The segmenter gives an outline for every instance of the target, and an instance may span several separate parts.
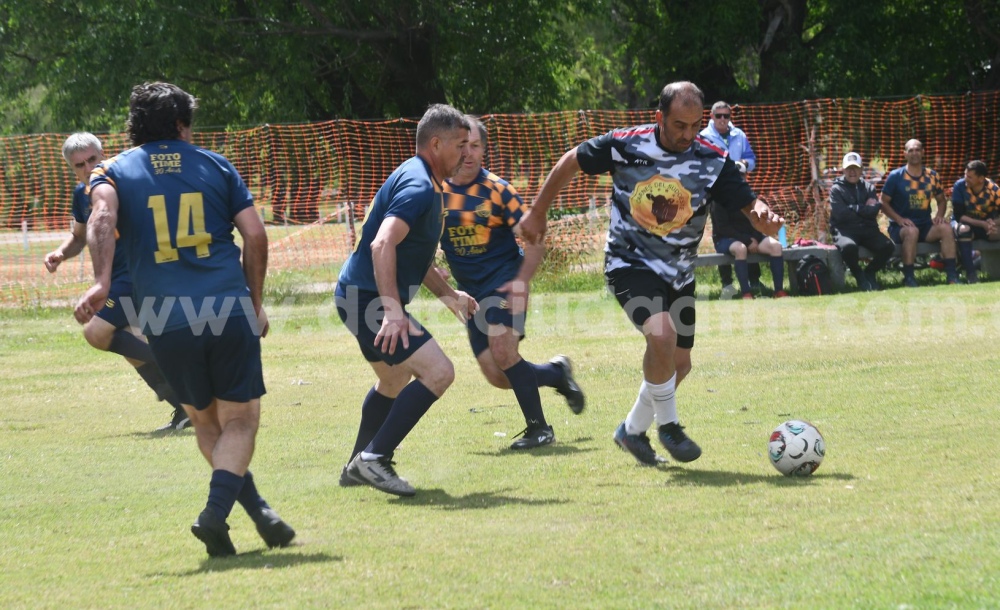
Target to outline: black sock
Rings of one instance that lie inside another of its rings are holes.
[[[393,402],[392,406],[384,422],[370,443],[363,451],[369,453],[391,457],[396,447],[400,444],[438,397],[418,380],[413,380],[403,389]]]
[[[270,507],[260,495],[255,485],[252,473],[248,469],[243,478],[243,484],[237,497],[237,500],[250,516],[259,509],[268,508]]]
[[[175,393],[172,388],[163,376],[161,370],[154,362],[150,362],[136,367],[136,371],[151,389],[156,393],[158,400],[162,400],[167,402],[177,410],[183,410]]]
[[[748,264],[746,260],[736,260],[734,264],[735,274],[741,290],[741,293],[745,294],[751,292],[751,289],[749,281],[748,268]]]
[[[775,292],[783,290],[784,261],[782,256],[771,256],[769,265],[772,275],[774,288]]]
[[[362,414],[355,445],[349,460],[367,447],[381,427],[387,418],[395,399],[380,394],[372,386],[362,405]]]
[[[545,426],[546,422],[543,414],[540,397],[538,390],[538,383],[531,365],[522,359],[516,364],[503,371],[510,383],[526,421],[528,425],[536,424]]]
[[[972,245],[972,241],[959,241],[957,245],[960,255],[962,264],[969,278],[973,277],[976,273],[974,265],[974,258]]]
[[[914,264],[905,265],[904,263],[903,268],[903,272],[904,278],[914,278]]]
[[[155,362],[154,358],[148,343],[137,337],[127,330],[119,329],[113,333],[111,342],[107,350],[133,360],[137,360],[147,363],[151,363]]]
[[[528,363],[534,372],[538,387],[555,387],[563,381],[564,373],[562,367],[556,365],[551,363],[536,364],[532,363]]]
[[[209,495],[206,508],[212,510],[224,522],[228,517],[237,500],[244,482],[244,478],[226,470],[217,469],[212,472]]]

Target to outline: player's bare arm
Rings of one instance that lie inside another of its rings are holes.
[[[454,289],[436,267],[432,266],[425,275],[423,283],[438,299],[442,301],[463,324],[472,317],[478,309],[478,303],[473,297],[464,291]]]
[[[758,231],[773,238],[784,224],[784,219],[772,210],[766,203],[757,198],[753,203],[741,209],[748,217],[753,227]]]
[[[115,229],[117,222],[119,202],[117,192],[113,187],[107,184],[101,184],[94,188],[91,194],[92,204],[92,212],[86,226],[89,249],[93,264],[95,276],[95,283],[78,302],[73,315],[79,323],[86,324],[104,305],[110,289],[112,268],[115,245]]]
[[[577,153],[575,147],[565,153],[552,169],[540,189],[534,201],[515,229],[526,243],[542,243],[546,230],[546,219],[547,211],[556,196],[579,172],[581,168],[577,159]]]
[[[270,329],[266,313],[263,306],[262,297],[268,261],[268,239],[266,230],[254,207],[248,207],[237,214],[233,221],[243,240],[243,250],[242,255],[243,269],[253,306],[258,319],[258,326],[261,337],[265,337]]]
[[[43,260],[44,265],[50,273],[54,273],[62,262],[78,255],[87,244],[86,233],[87,229],[86,224],[77,222],[74,220],[70,236],[55,250],[47,254]]]
[[[505,295],[513,314],[518,315],[527,310],[530,288],[530,283],[544,257],[545,247],[543,242],[537,243],[525,243],[523,248],[524,254],[517,276],[510,281],[498,287],[497,291]]]
[[[914,226],[913,222],[911,220],[902,218],[891,206],[891,197],[884,194],[882,194],[880,201],[882,212],[893,221],[903,227]]]
[[[396,247],[409,234],[410,227],[406,222],[396,217],[388,217],[381,225],[378,232],[372,242],[371,247],[375,279],[384,310],[384,316],[381,327],[375,338],[375,346],[381,348],[384,353],[394,354],[397,344],[401,344],[405,349],[409,347],[409,335],[420,335],[424,332],[411,324],[404,311],[396,283],[397,256]]]

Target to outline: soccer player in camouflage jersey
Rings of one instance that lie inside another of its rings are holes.
[[[480,308],[467,324],[470,345],[484,375],[493,386],[514,391],[526,423],[524,434],[511,445],[511,449],[529,449],[549,444],[555,441],[553,427],[546,422],[538,387],[552,387],[565,397],[572,412],[579,414],[585,406],[585,397],[573,378],[571,360],[562,354],[543,364],[530,363],[522,358],[518,349],[519,341],[524,337],[526,312],[530,282],[544,255],[544,245],[540,243],[518,246],[513,230],[527,207],[512,185],[482,167],[487,141],[486,127],[478,119],[470,116],[469,152],[458,173],[444,182],[445,224],[441,245],[458,288],[476,298]],[[435,282],[445,280],[434,273]]]
[[[893,242],[902,245],[901,258],[903,263],[904,287],[916,287],[914,265],[918,242],[939,242],[949,284],[957,283],[955,238],[950,223],[945,217],[947,202],[937,172],[923,164],[923,145],[919,140],[911,139],[906,142],[904,149],[907,164],[890,172],[884,184],[880,199],[882,211],[890,218],[889,235]],[[937,204],[936,214],[932,218],[930,204],[933,199]]]
[[[756,197],[732,160],[698,135],[705,103],[701,90],[691,82],[675,82],[663,87],[653,124],[613,130],[567,151],[549,173],[533,205],[520,224],[522,236],[529,242],[540,240],[545,234],[545,215],[555,196],[581,171],[591,175],[610,173],[613,180],[611,222],[605,249],[605,275],[609,286],[628,316],[645,337],[642,384],[632,410],[615,431],[614,440],[645,466],[660,462],[645,433],[656,419],[659,439],[674,459],[685,463],[699,458],[702,451],[678,422],[675,388],[691,370],[690,354],[695,335],[695,282],[693,265],[711,204],[743,210],[755,229],[766,235],[775,235],[784,221]]]
[[[116,231],[125,246],[138,314],[136,324],[147,336],[154,355],[193,423],[199,449],[212,468],[207,503],[190,529],[213,557],[235,555],[226,518],[239,501],[268,547],[287,546],[296,535],[259,494],[250,468],[260,417],[260,397],[266,392],[262,372],[260,341],[269,328],[261,300],[267,264],[267,235],[246,185],[231,163],[221,155],[192,145],[192,122],[196,99],[175,85],[155,81],[132,88],[127,129],[134,147],[99,165],[91,175],[93,208],[87,234],[96,281],[78,303],[74,317],[86,324],[104,305],[109,290]],[[234,243],[234,226],[244,240],[242,249]]]
[[[979,239],[993,241],[1000,240],[1000,187],[988,177],[986,164],[980,160],[974,160],[967,163],[964,178],[959,179],[954,186],[951,199],[953,212],[952,224],[956,235],[958,249],[969,283],[975,283],[979,280],[973,261],[972,239]]]

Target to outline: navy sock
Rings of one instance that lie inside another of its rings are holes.
[[[538,383],[531,365],[522,359],[518,363],[508,368],[503,371],[510,383],[526,421],[529,426],[533,424],[546,425],[538,389]]]
[[[396,398],[384,422],[372,440],[363,451],[369,453],[391,457],[395,449],[413,428],[438,397],[418,380],[413,380],[405,387]]]
[[[378,393],[373,386],[363,402],[362,407],[362,414],[356,441],[349,460],[367,447],[386,420],[393,405],[394,399]]]
[[[137,360],[147,363],[151,363],[155,362],[152,352],[148,344],[128,331],[123,329],[118,329],[113,333],[111,342],[107,350],[133,360]]]
[[[957,244],[963,266],[968,274],[971,275],[974,270],[974,258],[972,245],[972,241],[959,241]]]
[[[956,259],[954,258],[945,258],[943,260],[945,267],[946,275],[949,280],[953,280],[957,278]]]
[[[908,265],[903,265],[903,272],[904,278],[914,278],[914,264]]]
[[[735,275],[740,286],[741,293],[745,294],[751,292],[749,277],[748,264],[746,260],[736,260],[734,264]]]
[[[268,504],[260,495],[256,487],[252,473],[248,469],[243,478],[243,484],[236,499],[249,515],[255,511],[264,508],[269,508]]]
[[[208,499],[206,508],[211,510],[224,522],[228,517],[237,500],[244,482],[244,478],[226,470],[216,469],[212,474]]]
[[[772,275],[774,288],[775,292],[783,290],[784,261],[782,256],[771,256],[769,264]]]
[[[537,383],[537,387],[554,387],[563,381],[564,372],[562,368],[551,363],[537,364],[531,363],[527,363],[533,370]]]
[[[183,410],[175,393],[172,388],[163,376],[161,370],[154,362],[150,362],[136,367],[136,371],[146,383],[156,394],[159,400],[163,400],[167,402],[177,410]]]

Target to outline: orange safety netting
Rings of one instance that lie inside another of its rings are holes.
[[[925,164],[937,170],[946,186],[963,176],[965,162],[981,158],[993,173],[1000,165],[1000,134],[997,127],[999,91],[955,96],[922,96],[896,101],[832,99],[733,107],[733,121],[747,133],[759,161],[748,179],[757,193],[788,219],[788,238],[826,239],[826,195],[832,180],[839,175],[841,157],[852,149],[864,156],[867,178],[879,182],[887,171],[904,164],[903,142],[914,137],[925,143]],[[415,119],[378,121],[341,120],[295,125],[266,125],[248,130],[194,133],[195,143],[227,156],[243,176],[270,231],[270,270],[311,270],[330,281],[353,245],[353,225],[389,173],[414,152]],[[65,263],[55,275],[46,273],[41,259],[68,235],[74,176],[60,155],[65,133],[0,138],[0,303],[19,304],[63,302],[80,294],[92,276],[86,255]],[[483,118],[489,137],[486,166],[512,183],[529,202],[556,161],[569,148],[613,128],[653,121],[653,110],[634,111],[571,111],[524,115],[488,115]],[[553,205],[549,233],[549,256],[575,260],[600,250],[606,228],[609,177],[578,176]],[[109,156],[127,147],[122,133],[100,135]]]

